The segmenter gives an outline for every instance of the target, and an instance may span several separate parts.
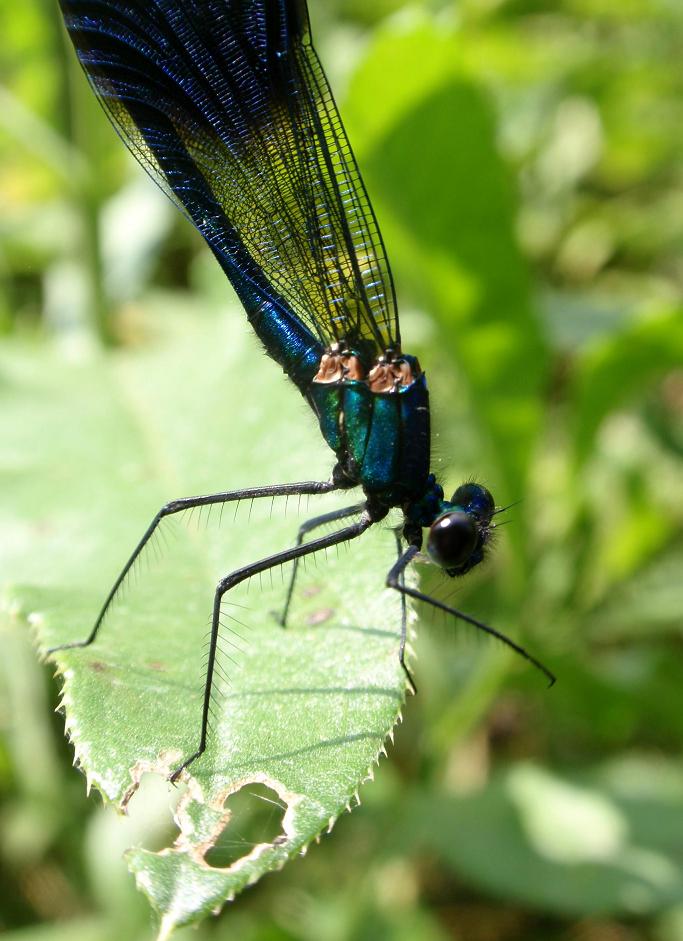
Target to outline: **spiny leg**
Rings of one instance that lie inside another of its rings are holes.
[[[165,504],[157,513],[130,556],[106,598],[89,635],[85,640],[67,643],[50,648],[48,654],[61,650],[88,646],[94,641],[111,604],[136,561],[164,518],[189,509],[249,499],[253,500],[265,497],[271,497],[324,494],[338,489],[338,485],[332,481],[326,482],[309,481],[279,485],[270,485],[262,487],[222,492],[208,495],[178,499]]]
[[[407,639],[407,604],[405,592],[400,591],[401,605],[401,632],[399,652],[399,661],[413,693],[417,695],[417,688],[414,679],[410,670],[405,662],[405,651]],[[399,560],[400,561],[403,554],[401,535],[398,530],[394,530]],[[401,587],[404,587],[404,568],[399,573],[399,582]]]
[[[293,547],[236,570],[226,576],[218,583],[215,593],[213,609],[211,633],[203,702],[199,748],[175,770],[170,777],[171,782],[176,782],[182,771],[204,753],[206,746],[209,714],[219,632],[221,605],[223,597],[231,588],[251,577],[272,568],[358,537],[374,522],[366,510],[360,520],[331,534],[320,537],[305,545]]]
[[[546,676],[551,687],[557,679],[552,672],[520,645],[499,631],[467,614],[449,606],[440,601],[406,585],[403,580],[403,574],[408,565],[420,551],[416,545],[410,545],[387,574],[386,585],[400,592],[402,596],[409,596],[426,603],[455,617],[475,627],[500,641],[530,663]]]
[[[358,504],[316,516],[303,523],[299,529],[297,537],[296,546],[301,546],[306,535],[319,527],[328,523],[336,522],[361,512],[364,508],[365,504]],[[298,557],[294,560],[284,607],[282,613],[278,619],[280,626],[286,627],[288,615],[293,595],[298,569]]]

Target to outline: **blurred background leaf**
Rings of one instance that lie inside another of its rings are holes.
[[[471,475],[490,485],[500,503],[514,503],[486,567],[458,586],[457,604],[525,641],[560,677],[552,693],[502,651],[422,615],[417,643],[419,696],[410,701],[392,753],[357,809],[300,863],[264,881],[200,934],[258,941],[363,941],[370,938],[471,941],[679,941],[683,938],[681,798],[683,565],[683,316],[683,5],[674,0],[427,0],[310,2],[314,32],[378,213],[399,289],[404,340],[428,372],[434,411],[434,466],[449,489]],[[50,362],[50,380],[68,390],[78,369],[93,370],[98,358],[175,344],[172,322],[233,315],[225,280],[197,237],[132,164],[91,97],[64,39],[56,5],[48,0],[0,6],[3,46],[0,55],[0,392],[23,434],[0,447],[0,580],[40,584],[58,553],[69,558],[70,520],[62,496],[103,477],[96,448],[75,468],[57,454],[95,418],[110,438],[111,492],[100,495],[110,520],[121,501],[142,502],[147,478],[107,411],[96,417],[83,393],[80,416],[54,400],[40,420],[24,363]],[[152,794],[129,830],[86,797],[62,734],[53,679],[32,657],[24,609],[6,583],[0,594],[0,930],[16,939],[152,938],[146,906],[131,885],[119,854],[130,844],[158,845],[168,823]],[[49,493],[33,493],[25,461],[43,442],[44,473],[55,481]],[[90,560],[82,603],[107,582],[106,565]],[[230,403],[206,401],[207,440],[218,415],[228,437]],[[130,543],[115,524],[108,533],[112,565]],[[445,596],[455,588],[427,569],[424,584]],[[230,329],[247,331],[242,319],[232,316]]]

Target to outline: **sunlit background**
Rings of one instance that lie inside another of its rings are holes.
[[[421,620],[417,645],[419,696],[409,701],[394,745],[358,808],[306,856],[244,894],[221,916],[184,937],[267,941],[683,941],[683,463],[683,5],[677,0],[473,0],[408,4],[396,0],[309,0],[316,39],[379,217],[397,282],[405,347],[419,355],[433,394],[436,467],[449,489],[473,475],[491,487],[499,503],[516,503],[486,567],[458,588],[457,603],[523,640],[560,678],[550,693],[530,668],[438,621]],[[27,0],[0,6],[0,415],[20,416],[27,437],[51,439],[21,379],[31,361],[68,364],[164,344],[164,309],[175,319],[237,316],[229,287],[198,237],[127,156],[80,75],[53,0]],[[120,857],[128,844],[153,838],[159,823],[141,807],[126,831],[96,797],[87,800],[58,716],[52,671],[36,662],[12,589],[59,565],[57,558],[36,558],[44,519],[58,520],[59,486],[48,487],[51,455],[46,447],[39,489],[21,472],[20,456],[6,435],[0,445],[0,927],[9,940],[153,938],[149,911]],[[77,430],[79,414],[59,418]],[[423,583],[444,590],[428,571]]]

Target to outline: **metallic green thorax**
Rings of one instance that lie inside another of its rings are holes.
[[[313,381],[308,391],[308,398],[318,418],[323,436],[337,456],[340,468],[351,485],[360,484],[367,494],[385,506],[402,506],[422,497],[428,485],[430,449],[430,435],[428,393],[425,378],[413,358],[402,358],[415,364],[416,377],[407,385],[398,385],[390,391],[374,392],[369,381],[345,377],[333,382]]]

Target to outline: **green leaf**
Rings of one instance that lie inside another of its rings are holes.
[[[679,368],[683,360],[683,317],[680,309],[663,311],[641,318],[621,333],[600,340],[590,347],[577,366],[573,387],[574,411],[574,441],[577,460],[582,461],[588,457],[596,434],[602,422],[609,413],[633,400],[655,381],[670,371]]]
[[[174,327],[177,336],[158,352],[131,353],[73,363],[57,356],[4,350],[0,360],[3,461],[4,539],[0,562],[6,581],[5,607],[22,611],[38,629],[43,646],[84,638],[116,573],[160,504],[173,497],[272,482],[328,478],[333,457],[321,442],[310,411],[264,356],[232,310],[229,326],[209,320],[193,329]],[[227,599],[245,607],[223,606],[226,618],[224,665],[231,678],[218,700],[207,751],[191,768],[191,779],[175,811],[180,832],[174,846],[157,853],[139,846],[128,853],[128,864],[162,920],[162,936],[217,909],[246,886],[301,852],[350,805],[361,782],[367,778],[399,714],[406,685],[397,659],[401,605],[383,583],[396,552],[393,534],[378,525],[350,547],[310,565],[298,584],[289,630],[278,628],[271,613],[282,606],[288,571]],[[348,496],[296,502],[227,508],[220,527],[218,513],[177,530],[158,561],[152,551],[138,581],[118,602],[92,648],[57,653],[67,728],[86,778],[110,801],[125,809],[144,773],[167,775],[198,745],[203,653],[216,580],[235,567],[292,544],[301,519],[354,500]],[[229,822],[226,798],[255,782],[266,786],[284,811],[281,831],[222,868],[208,864],[205,857]],[[165,329],[176,323],[166,312]]]
[[[675,543],[668,550],[659,554],[647,565],[640,567],[633,576],[618,585],[618,590],[610,592],[603,603],[591,612],[586,620],[584,629],[587,635],[614,643],[646,637],[650,639],[670,633],[679,636],[681,631],[681,612],[683,608],[683,585],[679,577],[683,567],[683,546]]]
[[[641,917],[683,903],[682,846],[683,770],[679,764],[649,757],[634,756],[563,777],[533,764],[519,763],[495,779],[480,792],[460,798],[419,795],[404,808],[415,829],[410,837],[430,847],[461,877],[488,892],[540,910],[567,917],[615,914]]]
[[[44,924],[9,932],[4,932],[3,937],[8,941],[103,941],[107,936],[108,925],[102,919],[71,919],[67,922],[60,924]]]

